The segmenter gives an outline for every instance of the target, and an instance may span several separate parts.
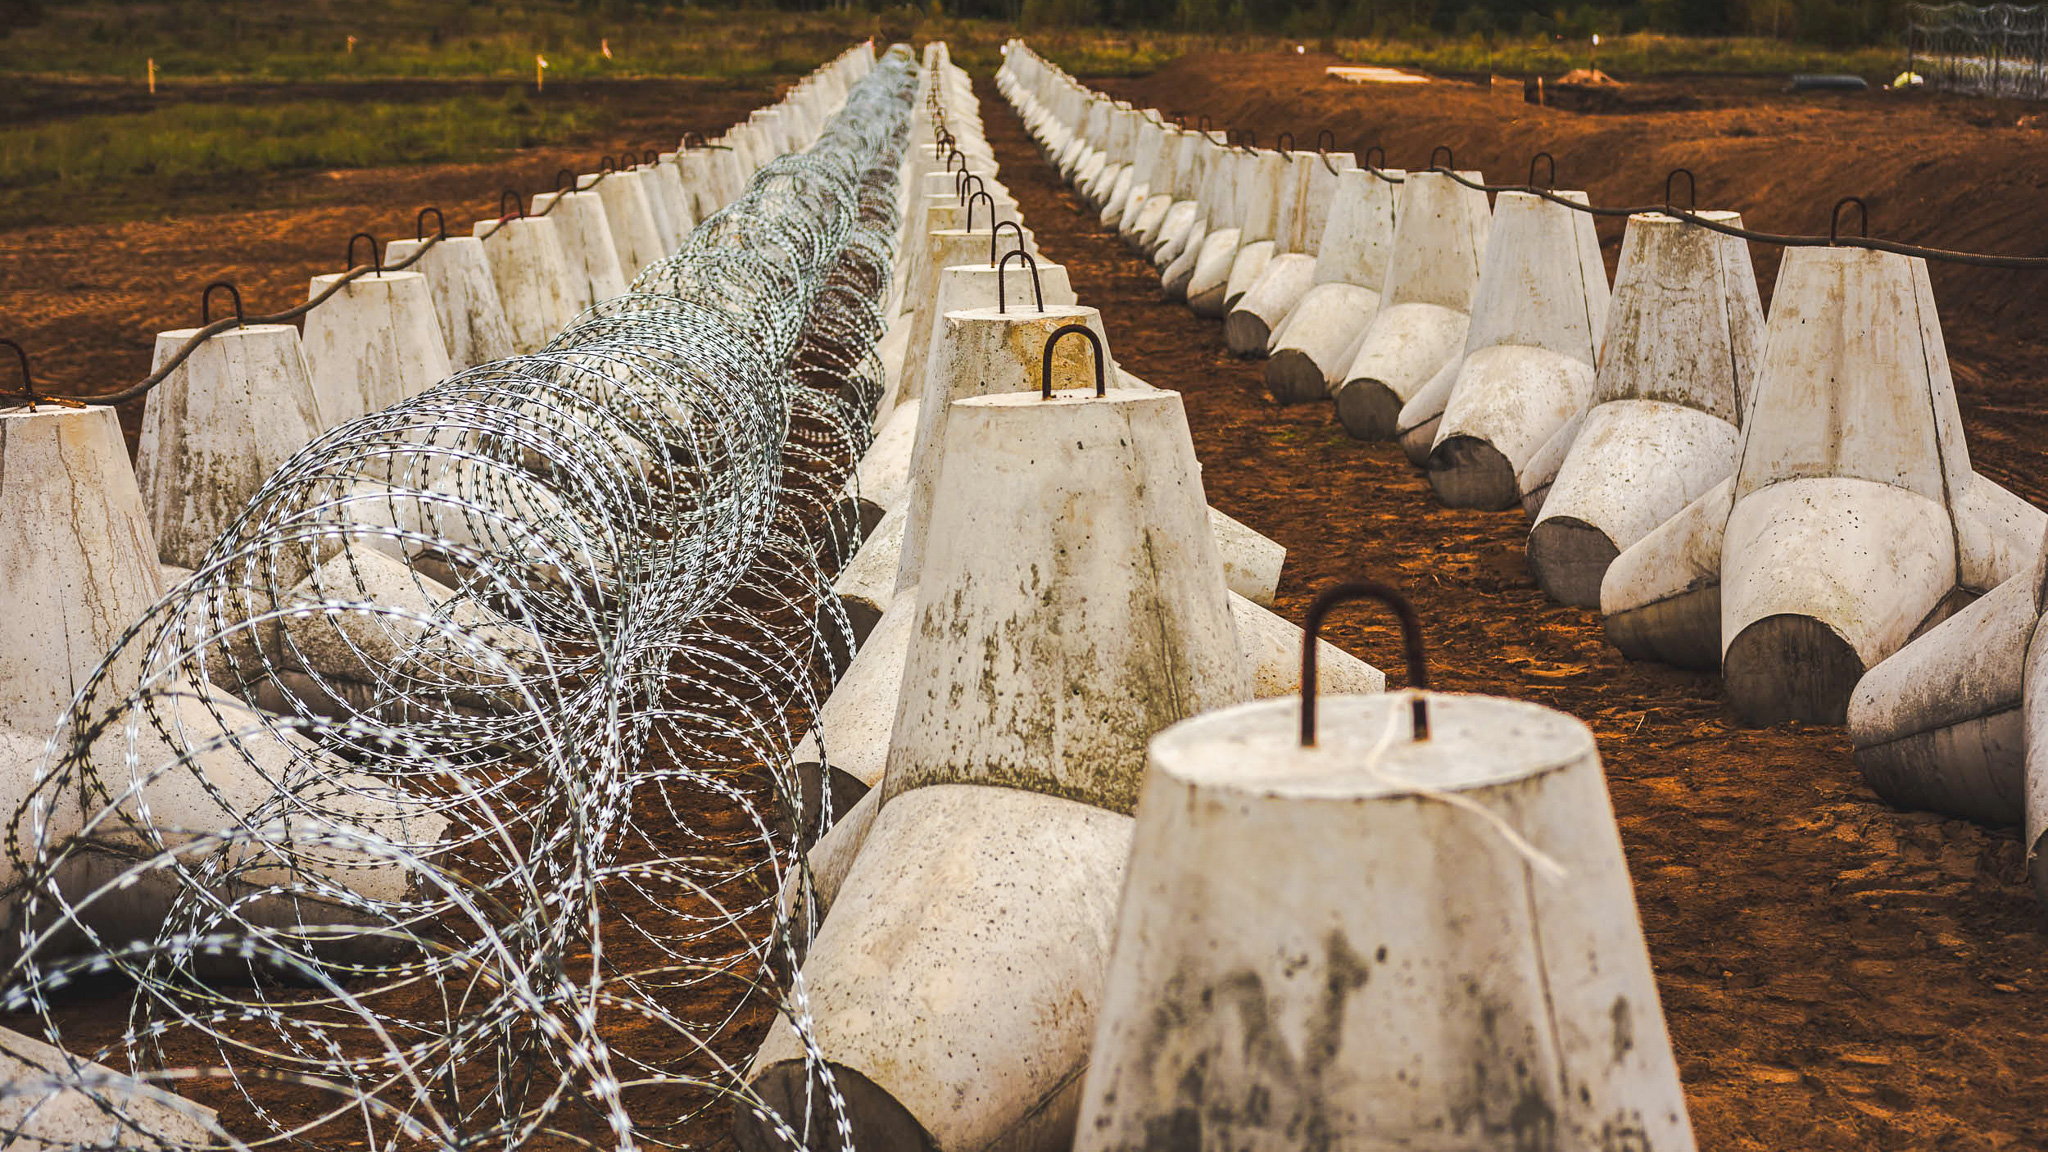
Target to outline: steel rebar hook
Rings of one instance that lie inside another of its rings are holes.
[[[1055,346],[1065,336],[1076,333],[1084,336],[1094,351],[1096,394],[1098,398],[1106,396],[1105,352],[1100,337],[1084,323],[1070,323],[1055,329],[1048,337],[1044,347],[1041,380],[1042,387],[1041,398],[1047,401],[1053,399],[1052,372]]]
[[[1036,311],[1042,313],[1046,311],[1042,290],[1042,286],[1036,262],[1021,246],[1003,256],[997,267],[998,307],[999,314],[1006,314],[1006,270],[1011,260],[1021,258],[1030,272]]]
[[[236,285],[226,280],[218,280],[207,285],[202,292],[202,327],[210,325],[210,298],[217,289],[225,289],[231,296],[238,328],[246,327],[242,297]]]
[[[1411,734],[1414,742],[1426,741],[1431,735],[1427,708],[1428,670],[1419,617],[1412,605],[1397,589],[1374,581],[1349,581],[1325,590],[1310,604],[1304,625],[1301,671],[1300,746],[1309,747],[1316,745],[1317,646],[1324,618],[1340,603],[1375,599],[1393,610],[1401,622],[1410,690],[1416,693],[1411,702]]]

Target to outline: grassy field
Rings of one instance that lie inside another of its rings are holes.
[[[947,39],[960,63],[979,69],[994,66],[1003,40],[1020,32],[1008,23],[937,18],[907,5],[874,13],[734,12],[685,5],[667,9],[555,0],[487,4],[460,0],[162,0],[49,2],[41,22],[0,39],[0,74],[143,80],[153,58],[160,78],[289,81],[401,78],[501,79],[532,83],[536,55],[546,58],[548,79],[797,75],[864,36],[881,41]],[[1838,53],[1764,38],[1692,39],[1642,34],[1616,38],[1601,49],[1600,65],[1613,73],[1848,71],[1875,77],[1896,72],[1902,53],[1890,47]],[[1394,40],[1319,40],[1306,46],[1362,61],[1403,64],[1459,72],[1559,72],[1586,63],[1588,45],[1542,38],[1429,37]],[[1132,74],[1190,52],[1283,50],[1304,42],[1277,36],[1222,36],[1136,30],[1052,28],[1024,30],[1037,47],[1077,74]]]
[[[294,0],[52,0],[38,23],[0,36],[0,214],[21,224],[144,217],[170,210],[182,199],[271,177],[346,168],[479,161],[533,146],[601,146],[621,127],[615,108],[597,95],[623,81],[693,77],[752,83],[798,76],[857,40],[947,40],[958,62],[983,73],[998,64],[1002,44],[1020,30],[1007,23],[938,18],[911,7],[847,14],[659,8],[597,0]],[[1315,40],[1090,28],[1023,30],[1037,48],[1079,75],[1142,74],[1189,53],[1290,51],[1299,46],[1353,60],[1460,73],[1556,74],[1589,62],[1589,44],[1540,38],[1423,37],[1391,40]],[[1902,63],[1892,48],[1833,53],[1769,39],[1695,39],[1630,34],[1602,45],[1598,64],[1620,78],[1686,72],[1842,71],[1887,80]],[[547,89],[534,92],[535,56],[547,59]],[[148,96],[144,78],[153,59],[159,90]],[[692,110],[682,105],[674,117],[688,128]]]

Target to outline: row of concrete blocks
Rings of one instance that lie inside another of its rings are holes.
[[[813,137],[872,54],[838,58],[712,147],[663,157],[662,164],[591,178],[549,216],[478,224],[477,237],[444,239],[415,271],[363,277],[308,314],[303,348],[296,328],[280,325],[236,327],[214,336],[148,395],[138,470],[131,467],[114,408],[45,405],[0,411],[0,652],[0,777],[21,843],[59,845],[80,834],[93,797],[38,796],[52,730],[111,650],[132,665],[120,682],[145,683],[147,654],[122,638],[202,555],[276,467],[330,425],[420,391],[448,374],[450,348],[472,363],[540,345],[591,301],[626,291],[618,270],[665,258],[692,226],[743,190],[752,167]],[[203,684],[157,685],[173,732],[116,722],[90,749],[101,787],[125,813],[145,805],[155,839],[175,843],[238,813],[263,812],[294,760],[314,753],[302,739],[263,722],[251,705]],[[222,1138],[211,1110],[18,1033],[0,1029],[0,1133],[61,1147],[210,1146]],[[376,551],[350,550],[295,589],[310,604],[341,585],[384,611],[285,620],[293,649],[320,677],[362,678],[362,667],[422,647],[429,621],[448,613],[426,596],[436,585]],[[99,946],[152,938],[174,899],[172,872],[125,877],[119,897],[94,890],[157,850],[138,819],[101,821],[60,886],[89,911]],[[341,769],[334,781],[357,825],[399,845],[437,843],[446,821],[390,807],[377,780]],[[409,875],[379,858],[336,849],[328,878],[372,902],[401,899]],[[276,917],[281,926],[349,923],[350,912],[303,899],[292,906],[242,909],[253,920]],[[12,851],[0,858],[0,895],[13,922],[23,882]],[[471,604],[455,618],[477,634],[514,631]],[[197,330],[159,334],[160,360]],[[42,944],[63,948],[68,935],[44,927]],[[185,758],[197,771],[155,774]],[[604,266],[608,280],[565,271]],[[320,276],[311,285],[316,295],[337,277]]]
[[[306,315],[302,334],[290,325],[248,325],[224,330],[205,343],[148,396],[136,461],[152,524],[166,563],[191,569],[275,468],[326,429],[401,401],[466,368],[540,350],[588,307],[626,293],[641,270],[673,254],[696,225],[734,199],[769,158],[808,147],[850,83],[833,69],[808,76],[780,100],[704,147],[660,154],[659,162],[578,177],[578,191],[559,190],[533,196],[530,214],[476,222],[471,236],[444,235],[409,270],[360,276]],[[180,329],[157,334],[156,361],[165,364],[198,330]],[[421,239],[393,241],[383,253],[383,263],[403,263],[429,244]],[[308,297],[331,290],[341,273],[313,277]]]
[[[1629,656],[1721,671],[1731,703],[1750,722],[1848,723],[1865,779],[1892,803],[2026,828],[2030,868],[2048,898],[2038,850],[2048,821],[2048,749],[2025,751],[2022,660],[2038,611],[2029,616],[2048,516],[1971,468],[1926,267],[1915,258],[1851,247],[1787,249],[1766,324],[1745,240],[1655,212],[1630,217],[1611,293],[1589,216],[1525,192],[1486,197],[1438,172],[1370,173],[1315,157],[1221,150],[1205,134],[1182,132],[1083,89],[1034,57],[1012,52],[1022,68],[1006,88],[1054,160],[1137,248],[1175,259],[1165,227],[1147,232],[1162,178],[1179,194],[1188,171],[1230,172],[1168,208],[1216,224],[1245,220],[1243,236],[1261,236],[1260,212],[1303,221],[1268,260],[1240,240],[1220,300],[1233,349],[1268,356],[1268,386],[1281,401],[1329,397],[1354,436],[1397,439],[1449,505],[1525,509],[1531,572],[1553,598],[1602,611],[1610,639]],[[1199,312],[1216,290],[1198,271],[1185,292]],[[1999,643],[1965,635],[2002,611]],[[1739,228],[1735,212],[1697,213]],[[1274,183],[1293,169],[1311,179]]]
[[[1090,341],[1070,335],[1050,344],[1050,395],[1042,367],[1053,332],[1075,324],[1102,340],[1100,311],[1076,302],[1062,267],[1039,261],[1040,304],[1022,267],[990,265],[974,230],[930,226],[908,237],[890,373],[903,402],[882,407],[857,498],[892,500],[847,573],[890,587],[879,616],[816,722],[816,784],[829,826],[784,898],[801,923],[822,917],[793,981],[790,1003],[752,1062],[736,1128],[741,1147],[982,1150],[1356,1146],[1692,1146],[1689,1125],[1591,732],[1572,718],[1514,701],[1428,694],[1429,738],[1412,738],[1415,694],[1387,695],[1378,669],[1319,644],[1321,736],[1299,740],[1300,630],[1264,609],[1284,553],[1208,509],[1181,399],[1107,364],[1098,393]],[[926,57],[953,146],[1005,205],[966,79],[940,52]],[[914,196],[946,198],[950,150],[924,147],[905,173]]]

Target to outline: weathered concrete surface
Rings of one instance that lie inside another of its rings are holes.
[[[147,395],[135,467],[160,559],[193,569],[272,472],[327,427],[319,411],[296,329],[289,325],[257,325],[226,329],[207,341]],[[183,328],[157,334],[154,368],[158,369],[198,331]]]
[[[553,218],[514,218],[503,221],[480,222],[473,227],[477,237],[483,241],[499,296],[512,332],[514,353],[524,356],[538,351],[557,335],[575,314],[570,269]]]
[[[1300,1149],[1304,1139],[1328,1148],[1654,1148],[1683,1152],[1695,1146],[1592,733],[1580,721],[1530,704],[1479,697],[1430,695],[1431,739],[1409,742],[1410,694],[1324,698],[1316,747],[1298,746],[1298,704],[1276,699],[1224,710],[1175,726],[1153,741],[1096,1037],[1083,1088],[1076,1149]],[[1300,860],[1313,859],[1344,883],[1302,882]]]
[[[1654,660],[1694,669],[1718,669],[1721,655],[1721,557],[1724,532],[1733,503],[1733,476],[1721,481],[1613,559],[1602,578],[1600,606],[1608,639],[1630,659]]]
[[[226,1139],[213,1110],[10,1029],[0,1029],[0,1079],[12,1087],[0,1104],[0,1131],[8,1134],[10,1145],[24,1148],[206,1147],[223,1145]]]
[[[1091,390],[1057,393],[1051,402],[1029,393],[974,397],[953,404],[932,508],[929,550],[918,586],[918,612],[885,779],[885,804],[908,790],[939,783],[992,784],[1041,791],[1124,812],[1135,800],[1146,738],[1182,717],[1249,697],[1250,686],[1236,637],[1180,397],[1176,393],[1115,390],[1100,399]]]
[[[938,785],[898,795],[882,806],[801,967],[812,1035],[844,1098],[856,1146],[902,1150],[1054,1152],[1071,1146],[1081,1069],[1086,1065],[1132,823],[1131,818],[1075,801],[1008,788]],[[778,1018],[747,1073],[748,1084],[773,1109],[799,1124],[809,1109],[814,1125],[835,1126],[806,1063],[804,1044],[786,1018]],[[736,1117],[735,1138],[749,1152],[786,1146],[742,1104]]]
[[[1395,435],[1395,421],[1402,406],[1464,347],[1483,256],[1487,248],[1491,217],[1484,193],[1463,187],[1441,173],[1409,172],[1402,187],[1400,210],[1379,307],[1350,364],[1330,387],[1341,420],[1353,437],[1384,440]],[[1460,174],[1477,181],[1479,172]]]
[[[1592,217],[1531,193],[1501,192],[1497,199],[1459,373],[1446,404],[1426,468],[1438,498],[1453,507],[1504,509],[1520,504],[1525,467],[1541,448],[1595,402],[1594,368],[1604,336],[1609,290]],[[1585,204],[1583,192],[1559,192],[1559,198]],[[1528,478],[1547,486],[1550,476]]]
[[[1378,309],[1393,245],[1401,185],[1367,170],[1347,168],[1334,177],[1321,236],[1317,242],[1314,281],[1280,324],[1272,324],[1266,375],[1269,391],[1283,403],[1325,398],[1357,355],[1358,346]],[[1394,179],[1406,178],[1397,171],[1387,173]]]
[[[451,373],[431,293],[424,276],[414,271],[365,275],[351,282],[304,317],[302,346],[321,417],[335,425],[387,407],[433,386]],[[308,299],[325,291],[340,278],[340,273],[312,277]]]
[[[472,236],[446,235],[410,269],[427,277],[452,372],[513,356],[513,337],[482,242]],[[417,240],[393,240],[385,249],[386,264],[398,264],[410,258],[425,242]]]
[[[577,188],[595,191],[603,201],[615,251],[624,278],[629,285],[645,267],[667,255],[644,186],[637,180],[614,171],[609,174],[585,174],[579,177]]]
[[[601,196],[593,191],[541,193],[533,196],[531,212],[534,216],[546,211],[557,223],[557,237],[562,246],[574,294],[570,300],[577,311],[625,293],[627,286]],[[549,206],[559,200],[561,205],[549,211]]]

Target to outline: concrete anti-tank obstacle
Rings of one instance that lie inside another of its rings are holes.
[[[1313,153],[1295,153],[1294,174],[1298,183],[1271,259],[1252,285],[1233,303],[1225,321],[1226,342],[1235,355],[1266,356],[1274,333],[1280,329],[1316,280],[1321,241],[1341,174],[1355,168],[1356,158],[1348,153],[1335,156]]]
[[[578,179],[578,189],[595,191],[602,200],[623,278],[629,285],[649,265],[665,257],[667,251],[656,223],[646,189],[637,178],[629,178],[625,171],[615,169],[602,173],[581,174]],[[746,186],[743,179],[738,187]]]
[[[335,425],[417,395],[449,375],[449,364],[431,293],[424,275],[412,272],[383,272],[376,242],[364,234],[351,238],[348,262],[352,267],[356,239],[369,239],[374,273],[352,280],[304,317],[302,347],[321,417]],[[318,297],[343,279],[344,273],[313,276],[308,299]]]
[[[1118,225],[1118,232],[1127,247],[1137,253],[1149,255],[1160,226],[1175,200],[1183,166],[1191,162],[1194,133],[1171,124],[1161,124],[1157,153],[1143,200],[1135,199]]]
[[[1866,669],[1894,652],[1950,600],[1963,581],[2012,575],[1984,557],[2031,556],[1968,520],[1999,519],[1995,499],[1957,500],[1983,481],[1971,473],[1925,265],[1916,259],[1861,249],[1816,248],[1788,250],[1779,276],[1754,398],[1743,422],[1736,473],[1616,558],[1602,584],[1602,605],[1611,638],[1629,654],[1697,656],[1711,645],[1718,650],[1726,689],[1739,714],[1751,723],[1841,722],[1852,690]]]
[[[1764,319],[1746,242],[1657,213],[1631,215],[1623,241],[1595,383],[1595,405],[1578,427],[1542,501],[1528,544],[1529,565],[1538,583],[1550,597],[1577,606],[1598,608],[1601,582],[1612,560],[1733,471],[1739,426],[1761,354]],[[1736,212],[1703,212],[1706,218],[1740,227]]]
[[[2028,571],[2015,575],[1876,665],[1856,685],[1845,714],[1857,766],[1874,791],[1890,803],[1909,809],[1934,811],[2003,827],[2027,822],[2028,745],[2024,690],[2031,644],[2042,613],[2042,583],[2048,551]]]
[[[1168,275],[1191,242],[1198,247],[1206,231],[1207,209],[1200,198],[1209,186],[1212,168],[1221,163],[1226,153],[1221,133],[1195,132],[1190,146],[1192,152],[1188,163],[1181,170],[1175,186],[1175,199],[1161,219],[1158,230],[1148,243],[1147,253],[1161,273],[1163,287],[1167,286]]]
[[[1179,250],[1162,273],[1162,288],[1168,299],[1189,301],[1198,274],[1206,287],[1227,285],[1228,269],[1240,235],[1236,223],[1240,210],[1240,198],[1248,198],[1251,192],[1249,174],[1257,159],[1251,150],[1225,145],[1214,152],[1206,168],[1203,191],[1198,200],[1199,210],[1183,239]]]
[[[928,375],[940,356],[947,312],[996,306],[999,287],[1012,300],[1025,303],[1038,291],[1048,306],[1071,307],[1076,300],[1065,266],[1047,262],[1034,265],[1038,274],[1034,279],[1029,268],[1014,262],[999,274],[1000,261],[986,262],[994,238],[963,232],[938,234],[935,238],[941,249],[936,256],[952,262],[938,266],[929,295],[922,296],[910,326],[897,402],[923,396],[928,389]]]
[[[0,1101],[0,1131],[7,1134],[10,1144],[26,1148],[187,1148],[228,1146],[232,1141],[219,1125],[215,1111],[158,1087],[9,1029],[0,1028],[0,1081],[10,1086]]]
[[[908,489],[909,468],[918,419],[919,401],[914,399],[894,408],[881,423],[849,482],[845,496],[851,515],[847,518],[858,523],[861,537],[869,536],[889,510],[902,504]]]
[[[684,183],[678,152],[658,153],[653,171],[665,190],[672,233],[669,251],[673,253],[679,249],[694,229],[699,218],[695,213],[693,196]]]
[[[1093,345],[1071,340],[1051,345],[1054,357],[1045,369],[1065,378],[1080,374],[1095,348],[1107,349],[1099,310],[1079,305],[1036,304],[1029,300],[1013,305],[945,312],[933,367],[924,383],[906,487],[906,519],[895,588],[900,591],[917,585],[923,565],[933,500],[940,469],[943,437],[952,403],[965,397],[1027,391],[1041,372],[1040,357],[1049,346],[1048,339],[1065,327],[1079,325],[1096,336]]]
[[[1261,155],[1260,180],[1240,231],[1239,247],[1232,261],[1223,298],[1224,319],[1238,307],[1244,295],[1264,277],[1274,258],[1289,250],[1295,221],[1301,215],[1300,202],[1307,190],[1305,179],[1315,154],[1294,151],[1289,148]],[[1263,352],[1263,338],[1258,348]]]
[[[1498,510],[1518,506],[1524,492],[1549,483],[1553,473],[1531,475],[1527,466],[1548,441],[1574,427],[1594,401],[1595,366],[1604,332],[1610,290],[1591,216],[1529,192],[1499,193],[1458,376],[1441,414],[1426,467],[1435,495],[1448,506]],[[1426,426],[1437,414],[1417,411],[1424,401],[1417,395],[1398,417],[1399,435]],[[1559,192],[1559,198],[1585,204],[1584,192]]]
[[[1083,1088],[1075,1150],[1301,1148],[1304,1131],[1331,1148],[1596,1148],[1614,1143],[1682,1152],[1695,1146],[1593,734],[1581,721],[1536,705],[1496,698],[1409,692],[1321,700],[1320,705],[1270,699],[1198,716],[1153,739],[1107,978]],[[1304,882],[1299,863],[1311,858],[1342,883]]]
[[[1171,181],[1173,158],[1179,144],[1179,129],[1165,121],[1156,109],[1146,109],[1141,127],[1133,181],[1114,219],[1107,221],[1116,231],[1127,247],[1131,246],[1137,220],[1154,200],[1156,191]]]
[[[1360,342],[1377,313],[1393,245],[1400,193],[1406,175],[1398,171],[1350,169],[1338,176],[1317,256],[1314,281],[1269,339],[1266,378],[1269,392],[1283,404],[1327,398],[1355,358]]]
[[[159,869],[110,886],[139,856],[190,841],[199,830],[243,827],[274,807],[281,780],[304,776],[313,749],[233,699],[191,681],[182,669],[157,669],[148,643],[123,639],[163,594],[155,547],[113,408],[0,410],[0,581],[0,670],[0,769],[20,802],[12,829],[28,858],[46,860],[50,872],[38,882],[55,887],[71,905],[67,913],[103,945],[150,939],[187,894],[181,869]],[[383,939],[331,930],[364,925],[360,908],[309,890],[292,900],[218,892],[207,898],[239,900],[239,918],[283,930],[326,928],[321,953],[343,960],[382,952]],[[330,784],[348,798],[325,805],[359,831],[401,846],[435,843],[446,823],[386,799],[389,790],[336,766]],[[409,872],[389,859],[338,847],[297,857],[301,868],[321,867],[325,881],[382,901],[402,896]],[[61,759],[58,775],[45,776],[45,740],[88,684],[155,685],[115,713],[71,716],[59,736],[59,752],[97,725],[91,745]],[[26,880],[12,855],[0,860],[0,901],[17,906]],[[38,946],[59,952],[80,942],[77,928],[46,935]],[[78,842],[87,814],[99,815],[87,840]]]
[[[410,268],[426,277],[443,336],[451,371],[459,371],[515,355],[512,329],[499,296],[493,272],[482,242],[473,236],[450,236],[438,222],[439,238]],[[423,229],[418,239],[390,241],[385,250],[385,260],[396,265],[412,258],[427,244]]]
[[[915,588],[901,592],[880,616],[818,714],[814,729],[799,745],[792,759],[809,796],[814,794],[815,780],[828,779],[835,813],[845,813],[883,778],[897,704],[900,699],[915,603]],[[1302,628],[1234,592],[1230,594],[1232,618],[1254,697],[1259,699],[1299,692]],[[1325,641],[1318,641],[1319,683],[1334,693],[1360,694],[1384,691],[1385,676],[1378,668]],[[860,850],[857,842],[840,846],[850,858]],[[816,809],[806,809],[807,820],[815,822]]]
[[[145,402],[136,469],[160,559],[186,568],[197,568],[219,535],[241,514],[264,481],[291,456],[325,430],[296,329],[289,325],[252,325],[226,329],[212,336],[149,393]],[[200,330],[184,329],[158,333],[155,356],[157,370]]]
[[[1191,267],[1184,292],[1189,309],[1203,318],[1220,319],[1226,314],[1232,269],[1240,267],[1239,252],[1245,245],[1245,225],[1252,221],[1255,233],[1270,230],[1277,215],[1277,184],[1284,175],[1286,160],[1283,154],[1249,147],[1236,152],[1232,158],[1232,193],[1225,206],[1211,213],[1209,229]],[[1262,247],[1259,256],[1270,257],[1270,247]]]
[[[614,244],[602,197],[593,191],[555,191],[534,195],[530,214],[537,216],[545,213],[557,222],[557,234],[575,291],[570,301],[576,312],[624,293],[628,286]]]
[[[1353,437],[1370,440],[1393,438],[1402,406],[1463,351],[1491,221],[1485,194],[1455,182],[1449,173],[1410,171],[1402,187],[1401,211],[1379,306],[1350,364],[1330,389],[1341,422]],[[1458,173],[1476,184],[1483,179],[1476,171]]]
[[[631,184],[637,184],[651,222],[656,255],[648,263],[664,259],[673,251],[673,239],[679,235],[667,198],[667,190],[658,173],[657,166],[639,162],[630,152],[620,156],[621,167],[611,178]]]
[[[513,215],[474,224],[473,234],[483,242],[501,302],[512,331],[515,354],[526,356],[541,350],[576,314],[573,275],[553,217]]]
[[[934,508],[933,551],[925,571],[878,813],[801,968],[812,1021],[809,1038],[841,1087],[854,1142],[905,1149],[1064,1148],[1072,1143],[1074,1104],[1107,948],[1146,738],[1175,719],[1249,695],[1216,553],[1201,530],[1205,501],[1179,396],[1157,390],[1042,392],[967,398],[954,404]],[[751,1089],[784,1115],[823,1118],[804,1041],[779,1022],[747,1073]],[[743,1148],[771,1147],[770,1129],[743,1105],[736,1130]]]

